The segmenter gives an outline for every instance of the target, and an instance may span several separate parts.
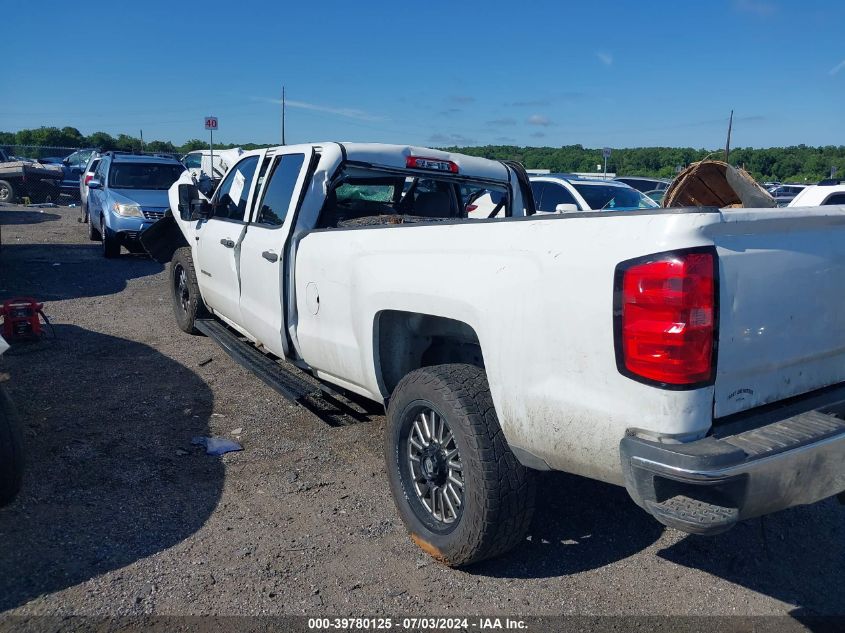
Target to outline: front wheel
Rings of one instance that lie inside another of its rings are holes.
[[[195,327],[195,320],[207,315],[198,284],[190,248],[183,247],[176,250],[171,260],[170,281],[174,313],[177,324],[182,331],[192,334],[198,333]]]
[[[119,257],[121,250],[120,242],[116,233],[107,226],[103,217],[101,215],[101,228],[100,233],[103,252],[104,257],[110,259]]]
[[[100,241],[101,239],[100,233],[95,227],[89,216],[89,221],[87,229],[88,239],[92,241]]]
[[[471,365],[446,364],[421,368],[406,375],[395,389],[388,408],[388,425],[385,449],[389,482],[399,514],[417,545],[433,557],[450,566],[463,566],[500,555],[514,547],[524,538],[533,514],[535,491],[535,473],[520,464],[507,445],[497,419],[484,370]]]
[[[10,182],[4,180],[0,180],[0,202],[5,203],[13,203],[15,200],[15,190],[13,186]]]

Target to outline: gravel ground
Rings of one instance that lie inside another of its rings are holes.
[[[143,257],[127,255],[107,262],[76,220],[76,208],[27,209],[1,208],[0,298],[23,294],[44,300],[56,337],[13,348],[2,360],[10,391],[23,414],[29,459],[22,495],[0,514],[0,612],[23,615],[248,614],[521,614],[845,614],[843,509],[833,500],[743,524],[714,538],[691,537],[663,527],[637,508],[620,488],[562,474],[543,475],[535,520],[525,543],[505,557],[456,572],[433,562],[410,542],[389,496],[382,459],[383,417],[345,426],[332,426],[286,401],[227,357],[210,339],[181,334],[172,317],[163,267]],[[190,442],[195,435],[232,435],[235,430],[245,450],[219,458],[207,456]]]

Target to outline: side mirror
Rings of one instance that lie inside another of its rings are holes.
[[[556,213],[560,213],[577,212],[578,208],[576,204],[566,203],[556,205],[555,210]]]
[[[201,199],[196,199],[192,201],[191,206],[190,220],[192,221],[208,219],[212,216],[212,206],[207,200]]]
[[[186,183],[178,186],[178,209],[181,220],[190,221],[205,219],[211,216],[211,206],[208,201],[200,197],[199,190],[195,185]]]
[[[93,179],[89,181],[87,186],[89,190],[94,190],[103,188],[102,187],[102,185],[100,181],[96,179]]]

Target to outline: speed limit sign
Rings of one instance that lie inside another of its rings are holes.
[[[214,131],[218,129],[218,121],[217,117],[211,116],[205,118],[205,129]]]

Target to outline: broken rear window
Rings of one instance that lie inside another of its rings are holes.
[[[467,218],[467,202],[476,192],[499,190],[507,203],[510,199],[505,183],[500,185],[442,174],[421,176],[409,175],[407,171],[353,166],[347,166],[339,174],[322,210],[318,226],[322,228],[439,221]],[[509,205],[503,205],[503,215],[510,215]]]

